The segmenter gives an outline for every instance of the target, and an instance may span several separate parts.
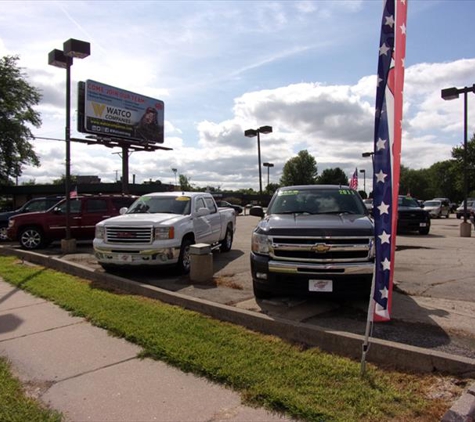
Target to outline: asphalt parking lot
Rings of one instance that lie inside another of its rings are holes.
[[[475,358],[475,233],[469,238],[460,237],[459,226],[461,221],[452,216],[448,219],[433,219],[430,235],[406,234],[397,236],[396,268],[394,276],[395,288],[393,300],[392,320],[388,323],[374,324],[373,337],[468,357]],[[208,283],[193,284],[187,276],[181,276],[172,268],[158,268],[130,272],[124,271],[120,275],[126,278],[189,296],[289,320],[313,324],[332,330],[363,335],[365,331],[368,301],[362,300],[336,300],[327,297],[308,299],[285,297],[277,297],[270,300],[256,301],[253,296],[249,259],[251,232],[259,220],[255,217],[243,215],[237,217],[237,229],[232,250],[227,253],[214,253],[214,278]],[[103,271],[94,258],[91,243],[78,244],[77,253],[63,256],[57,243],[39,253],[84,265],[98,272]],[[17,247],[12,244],[5,247]]]

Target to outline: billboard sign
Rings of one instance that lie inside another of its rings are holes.
[[[133,143],[144,144],[164,143],[164,101],[148,97],[91,80],[79,83],[79,96],[78,100],[79,106],[78,131],[105,137],[126,139]]]

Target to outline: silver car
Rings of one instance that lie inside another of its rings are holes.
[[[428,211],[432,219],[433,218],[440,218],[444,216],[449,219],[450,213],[450,205],[448,201],[434,200],[428,200],[423,203],[424,210]]]

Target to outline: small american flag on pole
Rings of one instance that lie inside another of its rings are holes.
[[[351,179],[350,180],[349,187],[353,189],[357,190],[358,186],[358,172],[356,167]]]
[[[374,321],[386,321],[390,319],[394,269],[397,222],[397,212],[399,185],[401,144],[405,46],[406,40],[406,32],[407,0],[384,0],[384,7],[379,51],[378,72],[378,81],[376,95],[373,168],[374,180],[374,191],[373,195],[375,228],[375,251],[374,312]]]

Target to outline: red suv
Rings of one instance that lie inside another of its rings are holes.
[[[47,245],[56,240],[64,239],[66,230],[66,200],[64,199],[53,208],[44,212],[34,212],[17,215],[10,218],[7,233],[9,239],[18,241],[23,249],[38,249]],[[104,219],[119,215],[121,207],[130,207],[137,197],[126,195],[85,195],[70,200],[70,222],[71,237],[80,240],[93,240],[95,231],[95,225]]]

